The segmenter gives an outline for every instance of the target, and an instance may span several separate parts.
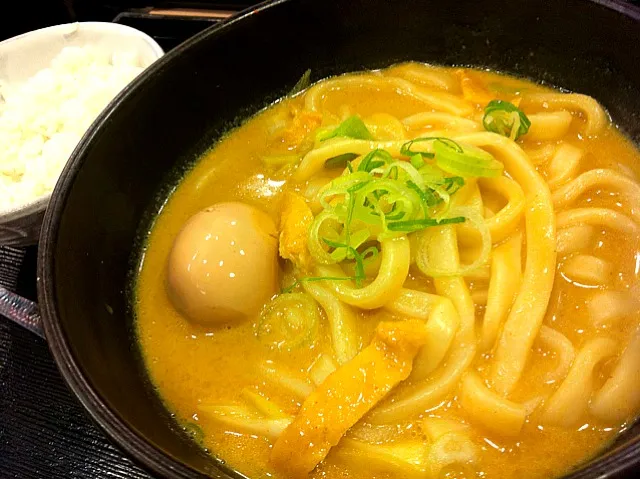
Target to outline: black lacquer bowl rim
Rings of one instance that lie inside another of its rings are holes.
[[[128,454],[151,471],[163,477],[180,478],[194,478],[205,477],[194,469],[176,460],[129,427],[125,421],[109,407],[107,401],[93,389],[73,353],[62,326],[56,302],[55,267],[55,250],[62,216],[73,184],[87,157],[94,139],[104,124],[108,123],[114,112],[129,96],[143,94],[144,87],[151,82],[153,77],[171,66],[175,58],[184,54],[201,41],[219,36],[229,27],[263,11],[294,0],[274,0],[253,7],[196,35],[157,60],[113,100],[90,127],[68,161],[52,194],[44,219],[39,242],[37,289],[45,334],[54,359],[65,381],[95,422]],[[640,436],[634,438],[626,446],[602,459],[596,459],[586,468],[571,475],[566,478],[607,478],[612,477],[640,463]],[[637,21],[640,36],[640,9],[619,0],[585,0],[616,11]],[[244,477],[232,471],[220,471],[239,478]]]

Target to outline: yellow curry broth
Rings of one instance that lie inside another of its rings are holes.
[[[302,348],[292,353],[273,352],[254,337],[252,321],[233,327],[204,327],[189,322],[176,311],[168,298],[165,283],[165,268],[173,240],[187,219],[200,210],[216,202],[239,200],[257,206],[271,215],[277,223],[279,200],[283,192],[297,187],[287,182],[289,173],[276,167],[264,167],[261,157],[288,153],[287,140],[274,139],[273,124],[281,121],[291,126],[296,111],[303,107],[302,98],[281,102],[251,119],[227,136],[202,158],[167,201],[150,232],[137,283],[136,307],[138,336],[150,377],[169,410],[183,423],[197,423],[203,432],[202,445],[230,466],[251,477],[281,477],[269,464],[270,443],[264,438],[235,432],[206,417],[199,405],[240,402],[242,389],[258,390],[291,414],[295,414],[301,402],[267,381],[257,366],[270,359],[296,373],[305,374],[321,352],[331,353],[331,344],[326,325],[321,326],[319,337],[310,348]],[[519,436],[507,439],[472,425],[472,438],[481,450],[480,471],[485,478],[516,478],[556,476],[596,454],[621,429],[619,424],[588,423],[578,428],[542,427],[537,413],[532,413]],[[566,335],[577,349],[587,340],[598,335],[589,324],[586,308],[590,290],[575,287],[557,274],[554,289],[545,322]],[[324,107],[333,118],[356,113],[364,117],[376,113],[389,113],[401,118],[425,109],[413,100],[395,92],[349,89],[330,96]],[[605,167],[620,163],[637,172],[638,154],[612,127],[597,139],[584,139],[575,126],[569,134],[570,141],[587,152],[583,168]],[[621,247],[622,236],[602,232],[592,252],[612,262],[620,274],[611,280],[620,289],[628,289],[636,277],[637,244]],[[525,400],[550,390],[544,375],[555,358],[535,348],[523,377],[511,398]],[[394,476],[362,467],[344,467],[340,457],[332,453],[310,476],[335,478],[342,477],[364,478]],[[491,91],[492,84],[501,95],[512,95],[519,90],[549,91],[531,83],[486,72],[472,72]],[[395,318],[379,310],[360,313],[360,334],[365,345],[378,321]],[[453,396],[425,415],[465,420],[465,413]],[[592,196],[578,198],[577,205],[612,206],[619,198],[594,192]],[[606,335],[624,343],[637,322],[637,318],[606,330]],[[431,281],[416,273],[406,283],[417,289],[432,291]],[[478,355],[474,365],[481,373],[487,366],[488,356]],[[417,423],[398,428],[415,435],[419,427]],[[466,477],[462,471],[451,470],[445,477]],[[481,306],[476,319],[481,320]]]

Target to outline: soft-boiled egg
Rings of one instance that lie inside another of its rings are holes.
[[[215,324],[237,322],[256,314],[270,297],[276,292],[278,239],[276,227],[273,220],[265,213],[254,207],[238,202],[227,202],[213,205],[190,218],[178,235],[169,256],[168,267],[168,284],[170,297],[179,311],[192,321],[203,324]]]

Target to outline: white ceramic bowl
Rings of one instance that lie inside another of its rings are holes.
[[[64,47],[93,45],[100,50],[112,53],[136,52],[141,67],[147,67],[165,53],[162,49],[151,37],[142,32],[127,26],[112,23],[94,22],[82,22],[54,26],[26,33],[0,42],[0,80],[10,86],[22,83],[42,69],[48,67],[51,61]],[[50,197],[50,192],[8,211],[0,212],[0,245],[25,245],[37,242],[43,216]]]

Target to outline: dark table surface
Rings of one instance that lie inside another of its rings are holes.
[[[118,450],[90,420],[82,407],[67,388],[60,376],[44,340],[0,317],[0,478],[42,479],[83,478],[147,478],[151,477]],[[36,248],[32,247],[27,249],[0,248],[0,285],[19,292],[25,296],[35,298]]]

